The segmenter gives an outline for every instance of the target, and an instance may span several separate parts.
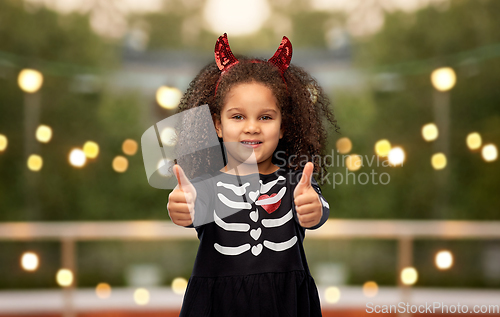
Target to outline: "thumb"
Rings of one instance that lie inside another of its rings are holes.
[[[181,190],[183,190],[183,185],[185,188],[192,184],[186,176],[183,170],[180,166],[181,165],[176,164],[174,167],[175,174],[178,182],[179,188]]]
[[[311,187],[311,180],[314,167],[314,165],[312,162],[308,162],[304,167],[300,182],[299,183],[296,188],[296,191],[301,191],[309,187]]]

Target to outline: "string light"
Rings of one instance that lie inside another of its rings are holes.
[[[391,149],[388,156],[389,163],[394,166],[401,165],[402,165],[405,160],[405,153],[401,147],[395,147]]]
[[[98,156],[99,152],[99,145],[95,142],[91,141],[87,141],[84,145],[83,147],[83,151],[86,157],[91,159],[95,159]]]
[[[164,108],[169,109],[173,109],[177,107],[179,103],[182,96],[182,94],[179,89],[178,89],[174,87],[162,86],[157,90],[156,95],[156,99],[159,105]]]
[[[32,171],[36,171],[34,172],[40,171],[43,165],[43,160],[41,156],[34,154],[33,154],[29,156],[27,163],[28,168]]]
[[[171,286],[174,293],[179,294],[183,294],[185,291],[187,287],[188,281],[185,279],[181,277],[177,277],[179,278],[175,278],[172,282],[172,284]]]
[[[346,167],[351,171],[355,171],[361,168],[362,164],[362,160],[360,156],[360,155],[355,154],[351,154],[347,156],[345,160]]]
[[[75,167],[82,167],[85,165],[86,161],[86,156],[84,152],[80,149],[75,148],[70,152],[69,159],[70,164]]]
[[[128,167],[128,160],[123,156],[116,156],[113,161],[112,164],[113,169],[117,172],[122,173],[126,171]]]
[[[49,126],[45,125],[41,125],[37,128],[36,133],[36,139],[40,142],[44,143],[48,143],[51,140],[52,136],[52,130]]]
[[[150,295],[148,290],[144,288],[138,288],[134,293],[134,300],[137,305],[144,305],[148,304],[150,299]]]
[[[401,280],[403,284],[407,285],[411,285],[415,284],[418,278],[418,274],[415,268],[411,267],[405,267],[401,272]]]
[[[497,149],[495,145],[491,143],[492,144],[487,144],[483,146],[482,151],[482,155],[483,159],[487,162],[491,162],[496,160],[497,158],[498,153]]]
[[[325,298],[327,302],[332,303],[336,303],[340,300],[341,294],[340,289],[337,287],[332,286],[325,289]]]
[[[98,298],[103,299],[109,298],[111,295],[111,287],[109,284],[105,283],[99,283],[96,287],[95,291]]]
[[[363,288],[363,292],[366,297],[375,297],[378,293],[378,286],[376,282],[372,281],[368,281],[364,283]]]
[[[476,132],[471,132],[473,133],[468,134],[466,139],[466,143],[470,150],[476,150],[480,148],[482,143],[481,135],[480,134]]]
[[[438,130],[437,126],[433,123],[431,123],[424,125],[422,128],[422,135],[425,141],[433,141],[437,139],[438,135]]]
[[[431,159],[431,165],[432,165],[434,169],[439,170],[443,169],[446,167],[447,163],[447,159],[444,153],[437,153],[433,155]]]
[[[456,75],[454,71],[451,67],[443,67],[435,70],[431,73],[431,81],[435,89],[442,92],[451,90],[455,86],[456,82]]]
[[[435,259],[435,263],[438,268],[443,270],[448,269],[453,265],[453,257],[450,251],[446,250],[444,250],[437,253]]]
[[[39,264],[39,259],[36,253],[32,252],[24,252],[21,258],[21,266],[24,270],[29,271],[34,271],[38,268]]]
[[[56,275],[56,280],[58,284],[59,285],[63,287],[67,287],[71,285],[73,282],[73,274],[71,270],[62,268],[64,269],[59,269]]]
[[[387,139],[384,139],[377,141],[375,145],[375,153],[379,156],[383,157],[388,156],[389,153],[391,149],[391,145],[389,141]]]
[[[25,92],[30,93],[34,93],[38,91],[41,87],[43,83],[43,75],[39,71],[32,69],[24,69],[19,73],[18,78],[18,83],[21,89]]]
[[[352,143],[350,139],[346,137],[344,137],[337,140],[336,145],[338,152],[342,154],[345,154],[350,152],[352,148]]]
[[[166,127],[161,131],[160,136],[162,143],[166,146],[175,146],[177,142],[177,134],[175,129],[171,127]]]
[[[8,140],[6,136],[2,134],[0,134],[0,152],[4,151],[7,147],[8,143]]]
[[[137,153],[138,146],[137,142],[134,140],[130,139],[126,139],[123,143],[122,145],[122,149],[125,154],[130,156],[135,155],[136,151]]]

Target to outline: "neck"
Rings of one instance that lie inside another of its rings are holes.
[[[247,175],[256,173],[265,174],[270,174],[275,172],[280,168],[273,164],[271,158],[260,163],[254,164],[256,163],[250,163],[246,162],[242,163],[240,162],[236,162],[232,157],[228,156],[228,164],[222,169],[219,171],[234,175]]]

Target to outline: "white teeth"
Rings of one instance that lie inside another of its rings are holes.
[[[248,142],[244,141],[241,143],[248,144],[258,144],[261,142]]]

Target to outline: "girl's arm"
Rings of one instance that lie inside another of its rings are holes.
[[[313,176],[311,179],[311,185],[317,193],[319,197],[320,201],[322,205],[322,216],[320,221],[319,224],[307,229],[312,230],[316,229],[320,227],[328,220],[330,211],[329,209],[329,205],[325,198],[322,195],[321,190],[318,184],[314,178]]]

